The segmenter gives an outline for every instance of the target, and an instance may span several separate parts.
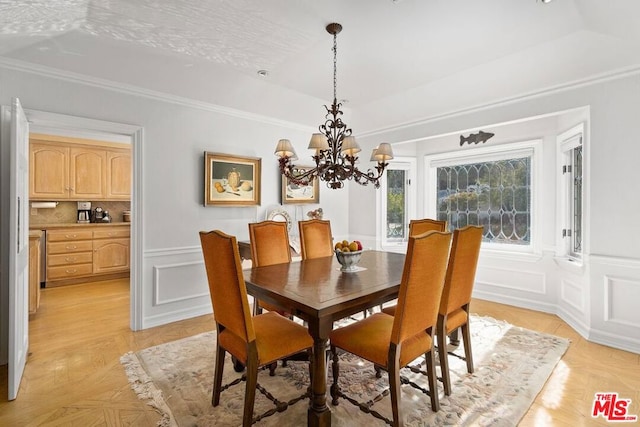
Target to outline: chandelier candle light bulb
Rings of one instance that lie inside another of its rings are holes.
[[[298,159],[292,144],[288,139],[282,139],[278,142],[274,153],[279,159],[280,172],[294,184],[307,185],[316,178],[326,182],[328,187],[334,189],[343,188],[345,180],[353,180],[359,184],[364,185],[371,183],[378,189],[380,185],[380,181],[389,160],[394,159],[390,143],[382,143],[372,152],[371,161],[376,162],[375,171],[368,169],[365,173],[356,167],[357,155],[361,150],[351,130],[342,120],[341,104],[337,102],[337,35],[342,29],[341,24],[333,23],[326,27],[327,32],[333,35],[334,70],[333,83],[333,102],[330,107],[326,106],[325,123],[319,126],[320,133],[314,133],[310,140],[308,148],[315,151],[312,157],[315,162],[315,167],[301,171],[292,162]]]

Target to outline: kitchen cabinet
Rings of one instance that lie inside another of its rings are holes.
[[[68,147],[55,144],[42,143],[30,141],[30,165],[29,172],[30,198],[35,199],[56,200],[68,198],[68,186],[69,151]]]
[[[78,200],[78,199],[87,200],[103,199],[105,197],[107,173],[106,167],[107,157],[107,153],[105,150],[83,147],[70,147],[69,152],[69,199]]]
[[[131,149],[124,150],[111,150],[107,151],[107,177],[106,198],[110,200],[130,200],[131,196],[131,159]]]
[[[97,227],[86,226],[82,228],[78,227],[60,228],[47,231],[47,264],[46,275],[47,287],[65,284],[101,280],[105,279],[107,274],[128,274],[130,267],[130,233],[129,226],[119,226]]]
[[[47,251],[46,256],[47,267],[46,270],[46,277],[47,283],[62,280],[91,275],[93,271],[93,232],[90,230],[64,229],[47,231],[46,240]]]
[[[97,142],[90,144],[88,140],[37,134],[32,134],[30,141],[30,199],[35,200],[129,200],[131,196],[131,151],[129,146],[123,147],[123,144]]]
[[[129,271],[130,265],[130,250],[129,227],[123,227],[121,228],[113,228],[106,230],[97,230],[93,232],[93,274],[113,273],[116,272]]]

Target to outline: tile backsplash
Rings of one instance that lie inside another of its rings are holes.
[[[29,217],[30,225],[47,224],[76,223],[77,219],[77,201],[62,201],[54,208],[32,208],[30,203],[30,215]],[[108,210],[113,222],[123,222],[123,211],[130,210],[130,201],[100,201],[98,202],[92,202],[92,211],[97,207],[102,207],[106,212]]]

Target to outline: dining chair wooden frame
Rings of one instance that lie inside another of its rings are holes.
[[[430,396],[431,407],[434,412],[439,410],[439,403],[437,381],[435,369],[434,338],[440,299],[444,283],[451,240],[451,233],[431,231],[417,236],[410,237],[399,291],[395,317],[382,313],[377,313],[353,324],[332,331],[330,335],[330,347],[333,361],[332,365],[333,381],[331,388],[332,403],[337,406],[340,396],[357,405],[363,412],[369,413],[394,426],[403,426],[403,420],[400,404],[400,369],[421,355],[425,357],[427,365],[428,390],[418,386],[419,389]],[[371,408],[378,396],[365,403],[361,403],[341,391],[338,383],[339,371],[338,348],[351,353],[384,368],[388,373],[393,420],[390,420]],[[409,382],[413,387],[418,384]]]
[[[302,259],[310,259],[329,256],[332,256],[334,252],[333,241],[330,220],[310,219],[312,220],[298,221],[300,240],[300,246]]]
[[[221,391],[241,381],[235,381],[222,387],[222,380],[226,353],[228,352],[247,367],[242,379],[246,382],[242,426],[247,427],[265,417],[284,410],[289,406],[309,396],[311,387],[302,395],[287,402],[274,402],[276,407],[254,418],[253,413],[256,389],[260,389],[265,396],[269,397],[257,381],[258,369],[290,355],[306,350],[312,361],[313,341],[306,328],[274,312],[269,312],[252,317],[249,305],[236,238],[217,230],[207,232],[199,232],[216,326],[216,356],[212,396],[212,406],[219,406]]]

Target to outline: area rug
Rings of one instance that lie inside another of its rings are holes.
[[[465,361],[449,356],[452,385],[452,396],[445,396],[439,382],[440,410],[434,413],[431,409],[428,396],[409,386],[403,386],[401,400],[405,426],[514,426],[523,417],[569,345],[569,340],[528,330],[486,317],[471,316],[472,346],[476,372],[467,374]],[[220,406],[211,407],[211,394],[215,353],[215,332],[209,332],[123,355],[121,359],[133,389],[140,397],[156,408],[162,416],[159,426],[241,426],[245,382],[241,382],[222,393]],[[340,360],[340,384],[343,391],[361,401],[372,399],[388,385],[386,373],[376,380],[372,364],[354,356],[344,354]],[[308,366],[305,362],[289,362],[286,367],[278,366],[275,377],[270,377],[268,371],[259,371],[258,382],[279,400],[287,401],[304,392],[309,385]],[[385,425],[381,421],[363,412],[342,398],[337,406],[330,405],[333,426],[364,426]],[[275,414],[259,421],[258,426],[296,427],[306,425],[308,398],[288,408],[285,412]],[[261,414],[274,407],[270,401],[257,391],[254,414]],[[234,371],[230,358],[227,354],[223,383],[229,383],[241,375]],[[392,419],[389,396],[374,404],[374,409]],[[426,377],[404,369],[401,373],[427,389]],[[461,344],[454,352],[464,355]],[[332,382],[330,368],[327,389]]]

